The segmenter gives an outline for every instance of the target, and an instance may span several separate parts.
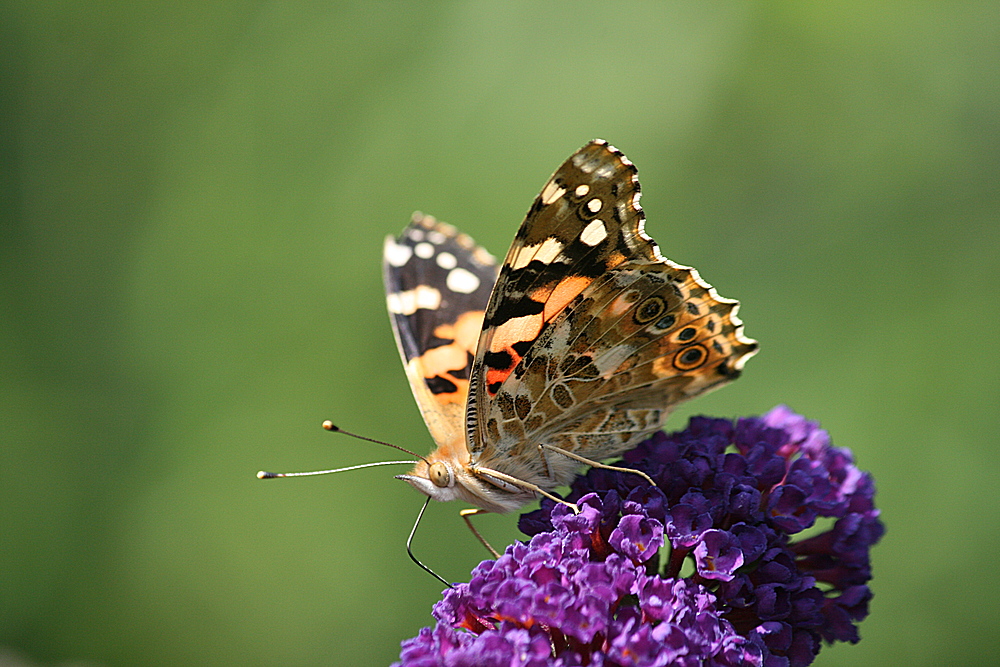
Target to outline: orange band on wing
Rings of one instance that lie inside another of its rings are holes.
[[[593,282],[592,278],[581,276],[572,276],[559,282],[551,292],[546,301],[543,314],[545,321],[549,320],[564,309],[569,303]]]
[[[483,311],[464,312],[454,324],[441,324],[435,328],[434,334],[437,338],[453,341],[427,350],[415,360],[425,383],[436,401],[443,405],[453,403],[464,404],[467,398],[469,385],[468,374],[471,359],[475,352],[484,315]]]
[[[475,354],[484,317],[484,311],[471,311],[462,314],[454,324],[442,324],[435,328],[434,334],[437,338],[454,340],[453,344],[470,353]]]

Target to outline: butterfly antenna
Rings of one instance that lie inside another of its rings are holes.
[[[376,462],[351,466],[342,468],[328,470],[284,473],[276,473],[264,471],[259,471],[256,476],[260,479],[266,479],[288,477],[310,476],[337,473],[360,469],[386,465],[407,464],[413,465],[416,461],[408,460],[402,460],[398,461],[392,461]]]
[[[387,446],[398,450],[420,459],[429,464],[426,458],[420,455],[395,444],[390,443],[358,435],[344,430],[334,424],[331,420],[327,420],[322,423],[323,428],[329,431],[337,433],[341,433],[357,439]]]
[[[417,462],[410,460],[400,460],[369,463],[328,470],[302,472],[282,473],[276,473],[264,471],[259,471],[256,476],[260,479],[267,479],[283,477],[292,477],[322,475],[380,466],[388,465],[407,464],[411,465]],[[388,446],[404,452],[427,462],[425,458],[415,453],[393,444],[357,435],[343,430],[328,420],[322,424],[325,429],[332,432],[338,432],[362,440]]]
[[[411,548],[413,539],[417,529],[421,521],[423,515],[431,499],[429,495],[420,510],[406,543],[407,554],[413,562],[425,571],[434,577],[449,588],[454,588],[453,584],[447,581],[416,558],[413,553]]]

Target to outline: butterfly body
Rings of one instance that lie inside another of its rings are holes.
[[[758,345],[742,335],[737,302],[722,298],[691,269],[667,261],[644,231],[636,168],[616,149],[597,139],[576,152],[550,178],[529,211],[499,269],[490,255],[453,227],[418,213],[400,237],[386,239],[384,268],[389,313],[411,387],[437,448],[402,479],[435,500],[462,500],[489,512],[509,512],[571,481],[582,464],[616,456],[659,429],[672,408],[680,402],[735,379]]]

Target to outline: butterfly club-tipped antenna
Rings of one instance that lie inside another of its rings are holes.
[[[265,471],[260,471],[256,474],[259,479],[267,479],[289,477],[298,477],[330,474],[379,466],[408,464],[413,465],[417,461],[409,460],[397,460],[395,461],[385,461],[363,464],[328,470],[282,473],[277,473]],[[425,457],[394,444],[358,435],[344,430],[335,425],[332,421],[327,420],[323,422],[323,428],[334,433],[342,433],[351,437],[373,443],[387,446],[401,451],[422,460],[426,461]]]

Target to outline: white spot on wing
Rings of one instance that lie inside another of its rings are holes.
[[[559,186],[554,180],[550,180],[543,189],[540,196],[543,204],[548,205],[559,199],[567,190],[563,187]]]
[[[516,270],[521,269],[529,263],[533,257],[537,246],[525,246],[520,250],[511,263],[511,269]]]
[[[581,152],[574,154],[572,158],[573,164],[585,174],[589,174],[593,172],[595,168],[595,165],[593,161],[588,160],[587,156]]]
[[[436,310],[441,304],[441,292],[437,289],[423,284],[411,290],[387,294],[387,303],[388,309],[391,313],[403,315],[411,315],[418,309]]]
[[[444,234],[436,230],[432,230],[428,232],[426,237],[428,241],[436,245],[439,245],[445,242],[446,238]]]
[[[411,314],[415,309],[412,294],[405,292],[401,293],[397,292],[387,294],[386,298],[387,302],[387,307],[390,313],[397,314]]]
[[[388,240],[384,249],[384,257],[386,262],[392,266],[397,267],[401,267],[409,260],[413,253],[412,248],[406,245],[399,244],[392,240]]]
[[[589,193],[590,189],[590,186],[586,184],[581,184],[576,188],[575,193],[576,196],[581,198]]]
[[[434,255],[435,251],[432,244],[425,242],[421,242],[416,245],[413,252],[419,257],[423,259],[428,259]]]
[[[435,310],[440,306],[441,300],[441,294],[438,289],[431,287],[422,285],[417,287],[414,291],[416,292],[416,305],[418,309],[422,308],[431,310]]]
[[[608,236],[605,224],[599,219],[595,219],[584,229],[580,236],[580,240],[585,244],[591,246],[595,246],[604,240]]]
[[[446,284],[449,289],[455,292],[466,294],[474,292],[480,285],[480,280],[476,275],[465,269],[461,268],[454,268],[449,273],[446,280]]]
[[[624,203],[619,203],[617,206],[619,218],[623,220],[627,220],[629,216],[629,211],[628,206]]]
[[[599,212],[602,207],[602,201],[598,198],[593,198],[587,203],[587,207],[590,212],[595,213]]]
[[[448,270],[455,268],[457,265],[457,259],[452,253],[446,252],[442,252],[437,256],[436,261],[437,265],[442,268]]]
[[[559,254],[564,249],[564,244],[555,238],[551,237],[545,240],[538,249],[534,259],[540,261],[545,264],[551,263]]]
[[[559,254],[564,249],[564,244],[557,240],[556,238],[550,237],[540,244],[523,247],[515,257],[510,267],[515,270],[525,267],[533,260],[537,260],[547,264],[551,263]]]
[[[425,236],[425,232],[420,229],[413,228],[408,231],[408,235],[412,240],[417,241],[423,241]]]
[[[604,179],[611,177],[614,173],[616,167],[612,164],[608,163],[602,165],[594,171],[594,177]]]

